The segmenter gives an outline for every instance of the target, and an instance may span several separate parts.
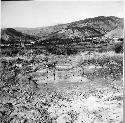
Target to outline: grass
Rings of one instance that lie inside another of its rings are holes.
[[[89,78],[90,76],[97,77],[104,77],[109,76],[114,78],[115,79],[120,78],[123,74],[123,54],[118,54],[114,52],[107,52],[103,53],[93,52],[91,54],[83,53],[80,54],[80,56],[78,56],[74,59],[78,60],[78,59],[80,60],[76,62],[77,64],[77,66],[79,66],[83,68],[83,74],[85,74],[86,69],[88,70],[90,66],[95,66],[93,73],[91,68],[90,71],[86,74],[89,74]]]
[[[64,56],[48,55],[46,56],[43,54],[40,55],[27,57],[28,56],[3,57],[1,59],[1,68],[0,97],[0,123],[20,123],[18,122],[28,123],[83,123],[81,122],[88,123],[95,123],[100,122],[102,123],[115,122],[119,123],[123,121],[122,116],[123,112],[122,111],[123,102],[122,104],[123,96],[123,80],[122,82],[123,74],[123,55],[112,52],[107,52],[101,53],[95,52],[90,54],[84,53],[80,53],[76,55]],[[77,77],[86,75],[88,81],[78,82],[72,82],[72,79],[66,79],[66,81],[62,80],[55,83],[51,79],[49,83],[44,83],[43,80],[39,80],[34,78],[33,74],[38,72],[34,72],[34,68],[39,67],[42,69],[42,65],[47,56],[49,63],[57,61],[57,65],[71,64],[74,68],[70,70],[61,72],[72,76],[73,71],[75,75],[74,77]],[[82,67],[82,74],[78,74],[76,71],[81,69]],[[34,67],[29,68],[30,64]],[[95,67],[89,67],[90,66],[97,66]],[[21,66],[18,65],[21,64]]]

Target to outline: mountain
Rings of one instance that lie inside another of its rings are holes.
[[[36,36],[29,35],[18,31],[12,28],[4,28],[6,29],[2,29],[1,32],[1,44],[2,44],[6,45],[4,44],[9,45],[7,44],[12,45],[20,45],[21,43],[28,44],[28,43],[31,44],[29,43],[34,42],[38,40],[38,37]]]
[[[20,31],[27,34],[32,35],[38,36],[44,39],[48,38],[50,35],[50,39],[51,38],[56,36],[60,38],[60,34],[62,39],[63,37],[64,39],[68,38],[72,38],[77,37],[82,38],[91,36],[95,36],[104,35],[109,32],[117,28],[119,28],[123,29],[124,22],[123,18],[120,18],[112,16],[104,17],[106,16],[99,16],[94,18],[89,18],[82,20],[66,24],[63,24],[52,26],[41,28],[28,29],[24,28],[17,28],[16,30]]]
[[[115,38],[116,37],[123,38],[124,36],[123,29],[121,28],[117,28],[113,30],[112,30],[105,35],[105,37]]]
[[[101,47],[103,46],[101,45],[107,46],[107,41],[100,38],[103,37],[113,37],[117,35],[120,39],[123,34],[124,25],[124,21],[123,18],[120,18],[112,16],[104,17],[106,16],[97,16],[99,17],[90,18],[65,24],[62,24],[51,26],[40,28],[42,27],[36,28],[6,28],[1,30],[1,44],[5,45],[5,44],[13,46],[13,45],[22,46],[21,44],[25,45],[23,46],[39,47],[43,48],[48,51],[52,53],[58,53],[62,54],[63,53],[68,52],[69,54],[75,52],[92,48],[92,50],[95,46],[93,44],[99,44],[97,45],[96,46]],[[93,37],[98,38],[96,39],[92,39]]]

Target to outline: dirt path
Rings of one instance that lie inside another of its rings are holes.
[[[48,110],[52,118],[56,119],[55,121],[58,123],[64,123],[68,122],[79,123],[110,123],[108,122],[117,123],[122,123],[123,119],[123,92],[122,88],[112,88],[112,86],[108,87],[104,86],[95,86],[98,84],[91,86],[91,83],[70,83],[66,83],[61,86],[60,84],[55,86],[63,93],[65,98],[70,98],[70,101],[63,99],[58,100],[56,104],[52,104],[50,108]]]

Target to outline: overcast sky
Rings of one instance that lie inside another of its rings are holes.
[[[123,10],[123,1],[104,1],[101,0],[99,1],[55,1],[13,1],[7,2],[3,1],[1,5],[1,18],[2,16],[1,23],[2,27],[40,27],[58,24],[71,22],[73,21],[82,20],[86,18],[100,16],[113,16],[124,17]]]

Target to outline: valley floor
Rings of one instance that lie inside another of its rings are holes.
[[[123,123],[123,82],[122,73],[119,73],[118,68],[119,65],[122,60],[122,55],[112,54],[108,54],[108,57],[103,53],[103,59],[101,59],[101,63],[105,58],[104,66],[101,66],[99,59],[101,55],[99,54],[95,54],[92,56],[89,55],[89,58],[83,54],[80,56],[75,56],[69,57],[67,61],[63,59],[59,58],[58,62],[58,70],[55,70],[55,77],[52,70],[43,69],[43,64],[38,63],[36,64],[30,64],[29,66],[32,66],[32,69],[40,68],[35,71],[30,72],[26,73],[23,73],[28,66],[28,65],[24,66],[20,64],[21,69],[23,69],[22,73],[20,72],[17,77],[18,79],[18,84],[11,86],[6,87],[1,85],[4,83],[0,83],[0,96],[0,122],[3,123]],[[113,63],[114,72],[113,77],[108,75],[108,64],[106,63],[109,56],[111,60],[110,67]],[[86,62],[85,60],[91,61],[93,58],[98,60],[98,65],[96,66],[94,62],[89,65],[84,65],[84,69],[80,67]],[[121,58],[120,62],[118,58]],[[116,74],[118,74],[118,79],[116,75]],[[29,77],[33,77],[30,80]],[[85,71],[83,75],[83,70]],[[60,65],[63,64],[63,66]]]

